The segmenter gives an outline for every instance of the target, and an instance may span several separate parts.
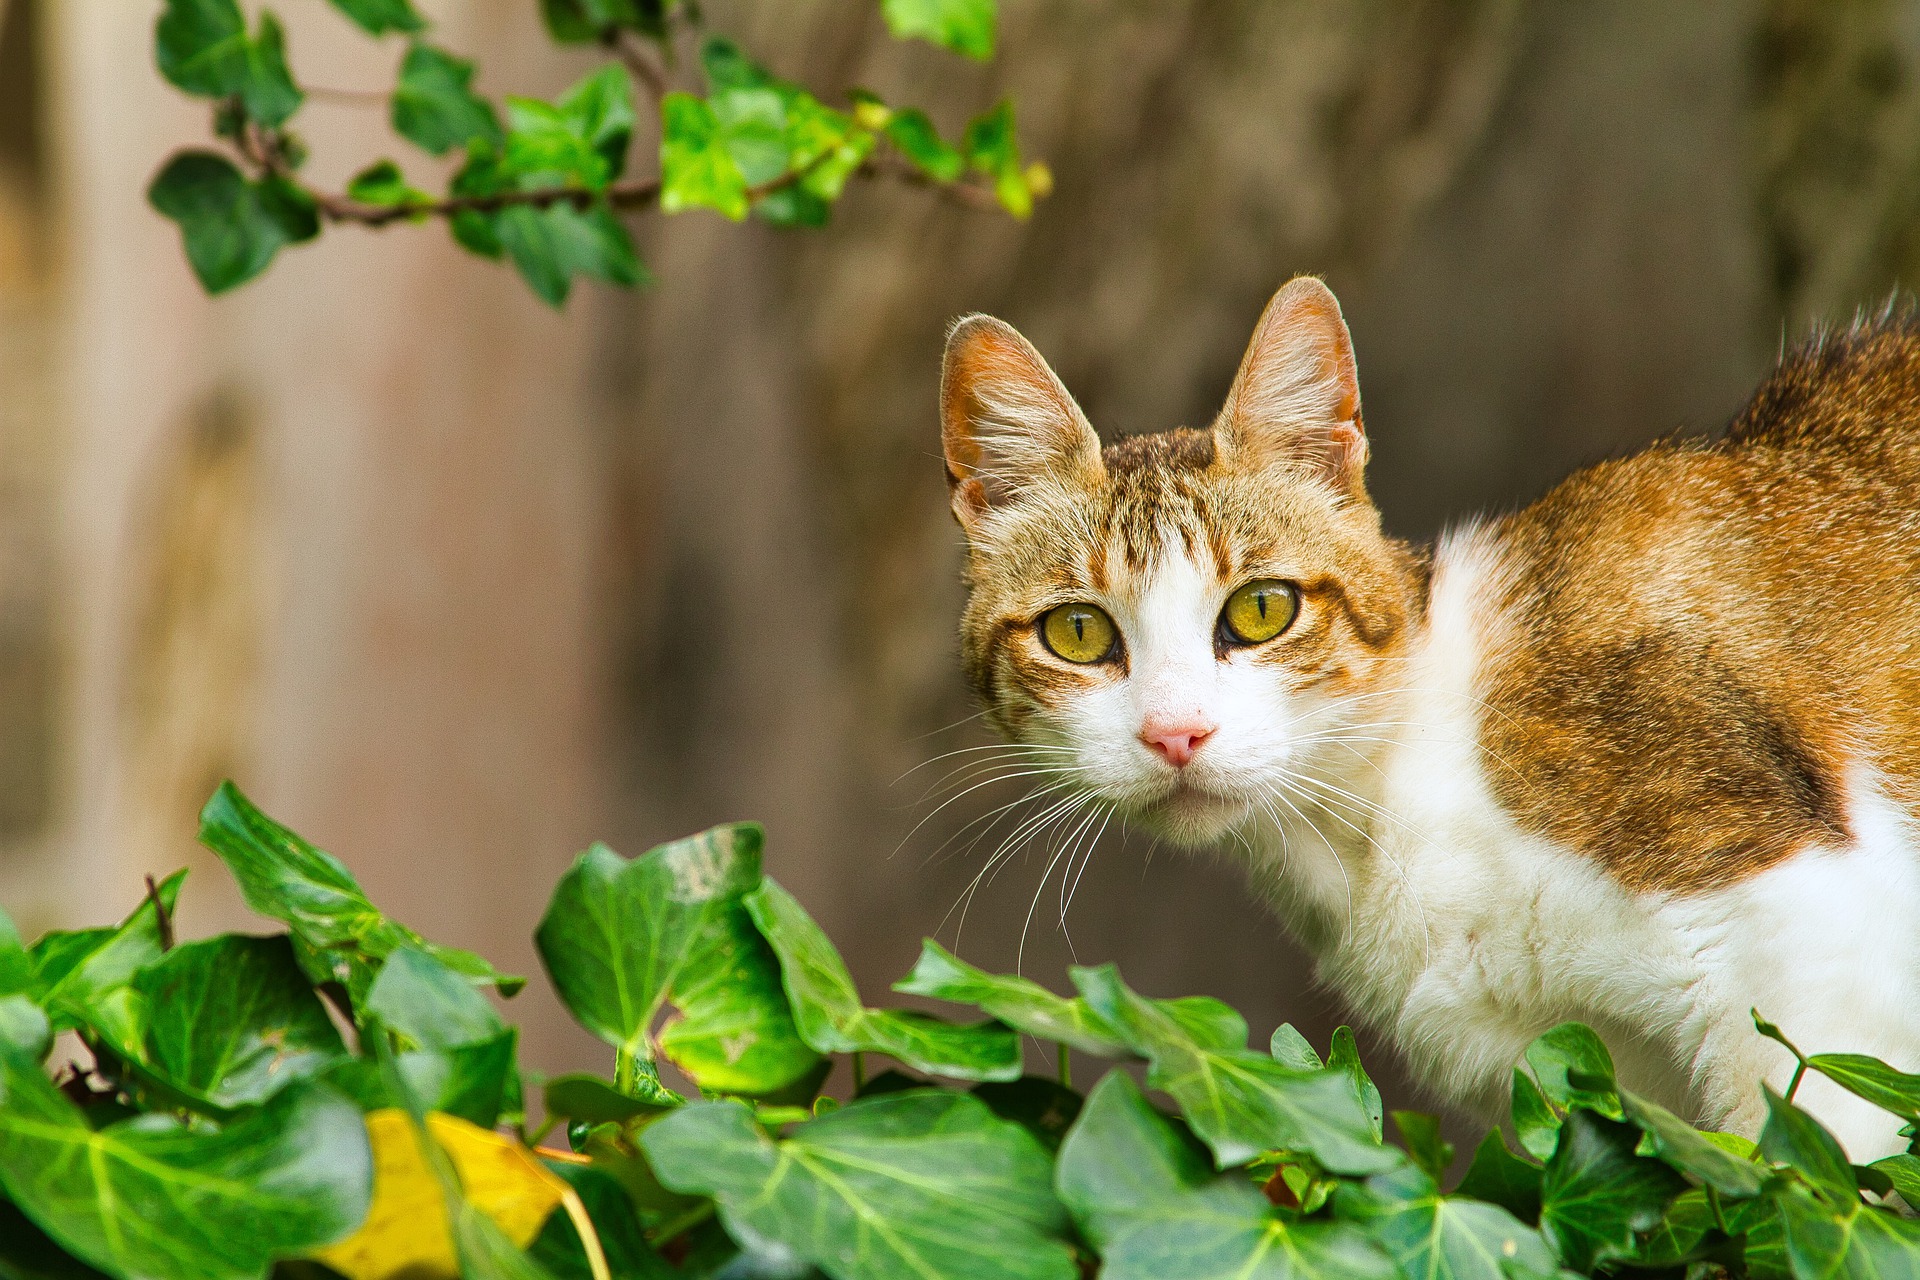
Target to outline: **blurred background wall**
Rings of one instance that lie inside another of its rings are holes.
[[[1053,164],[1057,191],[1025,225],[877,184],[851,194],[830,230],[792,235],[697,214],[640,224],[656,286],[631,295],[583,288],[563,315],[544,310],[505,269],[461,255],[438,228],[333,232],[226,299],[204,299],[143,188],[170,149],[204,137],[206,114],[155,76],[147,0],[0,0],[0,896],[26,932],[117,917],[149,871],[196,867],[184,900],[189,929],[242,926],[247,913],[193,835],[196,808],[222,775],[354,867],[379,903],[430,935],[534,972],[529,936],[554,877],[594,837],[629,852],[725,818],[767,823],[770,867],[830,929],[871,995],[908,968],[923,933],[955,941],[958,901],[1006,828],[967,827],[1020,792],[989,786],[939,810],[926,792],[965,757],[914,767],[983,740],[956,673],[959,545],[940,481],[934,401],[942,328],[961,311],[991,310],[1028,332],[1107,434],[1209,420],[1266,295],[1294,272],[1324,272],[1349,309],[1375,450],[1373,487],[1395,532],[1424,538],[1467,512],[1521,503],[1570,468],[1673,430],[1713,429],[1735,409],[1787,336],[1881,299],[1920,268],[1920,4],[1865,0],[1521,5],[1517,0],[1004,0],[1001,60],[985,68],[886,39],[869,0],[712,1],[708,18],[787,75],[825,91],[860,85],[930,105],[947,128],[1010,90],[1029,150]],[[1064,963],[1116,959],[1151,994],[1216,993],[1248,1011],[1259,1035],[1289,1017],[1320,1039],[1340,1016],[1224,859],[1190,858],[1108,831],[1062,916],[1061,875],[1041,842],[974,896],[958,946],[969,959],[1062,984]],[[548,46],[529,0],[430,4],[443,43],[481,59],[483,92],[554,92],[587,65]],[[366,41],[317,0],[281,0],[297,76],[343,90],[388,85],[398,46]],[[300,118],[323,184],[394,148],[378,106],[317,97]],[[533,1066],[600,1063],[538,982],[519,1002]]]

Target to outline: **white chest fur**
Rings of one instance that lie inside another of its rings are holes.
[[[1328,785],[1319,804],[1247,831],[1275,906],[1316,954],[1319,974],[1445,1099],[1491,1116],[1504,1109],[1512,1069],[1535,1035],[1572,1018],[1593,1025],[1613,1050],[1625,1083],[1713,1126],[1754,1133],[1764,1115],[1760,1081],[1782,1088],[1793,1067],[1791,1055],[1755,1032],[1749,1011],[1757,1008],[1810,1052],[1867,1052],[1908,1070],[1920,1066],[1920,851],[1911,817],[1887,800],[1869,765],[1857,765],[1848,778],[1849,848],[1811,848],[1733,887],[1685,896],[1629,893],[1591,860],[1520,829],[1492,794],[1477,743],[1483,707],[1475,688],[1483,654],[1499,640],[1500,553],[1486,531],[1470,529],[1447,540],[1439,551],[1426,631],[1393,714],[1375,731],[1386,742],[1367,758],[1320,764]],[[1903,1148],[1896,1120],[1815,1079],[1799,1095],[1862,1161]]]

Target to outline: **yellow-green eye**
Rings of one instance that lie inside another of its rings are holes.
[[[1054,654],[1067,661],[1077,663],[1093,663],[1108,657],[1117,643],[1117,630],[1107,614],[1093,604],[1071,603],[1052,608],[1041,620],[1040,630],[1044,643]]]
[[[1276,637],[1291,625],[1298,611],[1298,592],[1292,584],[1278,580],[1262,579],[1243,584],[1229,597],[1221,615],[1221,625],[1228,640],[1244,644],[1256,644]]]

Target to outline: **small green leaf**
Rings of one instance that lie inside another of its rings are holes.
[[[1560,1120],[1531,1076],[1516,1068],[1512,1077],[1511,1116],[1515,1131],[1523,1151],[1543,1162],[1551,1157],[1557,1145],[1560,1126]]]
[[[491,1039],[507,1028],[497,1011],[471,983],[425,951],[410,945],[393,950],[371,987],[365,1005],[366,1012],[378,1016],[385,1028],[398,1032],[418,1046],[431,1049],[444,1049]]]
[[[1082,999],[1062,997],[1023,977],[990,974],[958,959],[931,939],[926,939],[919,959],[910,975],[893,985],[893,990],[976,1007],[1019,1031],[1044,1040],[1064,1042],[1087,1053],[1105,1057],[1125,1056],[1129,1049]]]
[[[792,1128],[784,1139],[771,1139],[755,1125],[750,1110],[736,1102],[692,1104],[648,1126],[640,1141],[663,1182],[683,1192],[713,1196],[735,1238],[776,1241],[842,1280],[1072,1280],[1078,1273],[1067,1243],[1067,1216],[1052,1191],[1049,1158],[1032,1136],[967,1095],[921,1090],[861,1100]]]
[[[504,997],[518,993],[526,980],[498,972],[479,955],[426,942],[418,934],[386,917],[371,903],[345,865],[263,814],[230,782],[224,782],[202,810],[200,840],[226,863],[252,910],[290,925],[303,966],[314,981],[343,983],[356,1000],[363,1000],[380,964],[399,947],[416,946],[472,982],[494,986]]]
[[[361,1222],[369,1203],[372,1163],[362,1116],[345,1098],[307,1084],[283,1090],[264,1106],[216,1133],[185,1128],[155,1114],[98,1129],[30,1064],[0,1054],[0,1183],[10,1198],[70,1253],[112,1274],[182,1280],[260,1280],[272,1259],[296,1255],[339,1238]]]
[[[987,1082],[973,1087],[972,1095],[985,1103],[1001,1118],[1023,1125],[1049,1152],[1056,1152],[1082,1109],[1084,1100],[1076,1091],[1047,1077],[1025,1076],[1012,1082]]]
[[[303,97],[293,83],[284,56],[284,31],[272,13],[262,13],[257,40],[248,40],[237,0],[168,0],[155,28],[155,57],[159,70],[168,81],[188,93],[215,98],[238,96],[250,117],[269,128],[280,125],[300,106]]]
[[[664,14],[671,0],[541,0],[542,13],[550,36],[560,43],[589,43],[601,40],[609,31],[622,28],[636,30],[656,38],[665,32]]]
[[[189,152],[177,154],[151,183],[147,197],[156,210],[179,225],[189,262],[206,291],[216,294],[239,285],[262,272],[281,248],[318,235],[318,220],[310,200],[293,187],[277,181],[248,182],[229,161],[211,152]]]
[[[400,169],[392,161],[383,159],[364,169],[349,181],[345,192],[349,198],[367,204],[386,207],[424,205],[430,203],[432,198],[428,194],[409,185]]]
[[[53,1027],[46,1013],[25,994],[0,995],[0,1053],[12,1053],[34,1062],[42,1061],[52,1049]]]
[[[1015,218],[1023,220],[1031,215],[1035,193],[1019,149],[1012,101],[1003,100],[991,110],[968,123],[963,138],[963,150],[971,167],[993,181],[996,195],[1003,208]]]
[[[1675,1168],[1700,1180],[1725,1196],[1742,1200],[1759,1194],[1765,1187],[1764,1169],[1728,1151],[1666,1109],[1628,1092],[1621,1096],[1627,1117],[1649,1136],[1655,1153]]]
[[[1920,1157],[1909,1153],[1901,1153],[1875,1162],[1871,1167],[1885,1175],[1909,1206],[1920,1204]]]
[[[915,167],[937,182],[948,183],[959,180],[965,172],[966,159],[959,150],[942,139],[926,114],[916,107],[892,113],[884,129],[885,138]]]
[[[1306,1037],[1289,1023],[1279,1025],[1270,1039],[1270,1055],[1284,1067],[1297,1072],[1309,1072],[1319,1070],[1325,1065]]]
[[[1848,1203],[1836,1204],[1799,1186],[1788,1186],[1778,1197],[1784,1228],[1786,1256],[1797,1280],[1909,1280],[1920,1278],[1920,1222],[1904,1219],[1884,1210],[1862,1204],[1856,1196]]]
[[[893,35],[900,39],[920,38],[981,61],[991,60],[994,52],[998,0],[882,0],[883,15]]]
[[[447,1048],[404,1051],[394,1055],[393,1067],[406,1091],[404,1095],[395,1092],[388,1071],[368,1057],[338,1062],[321,1079],[351,1098],[362,1111],[371,1112],[394,1107],[405,1108],[411,1098],[425,1110],[443,1112],[490,1129],[505,1110],[518,1111],[517,1030],[508,1028],[490,1038]]]
[[[1808,1066],[1857,1096],[1911,1122],[1920,1121],[1920,1075],[1901,1072],[1870,1056],[1854,1054],[1818,1054],[1808,1057]]]
[[[841,957],[816,923],[785,890],[768,878],[745,900],[754,922],[780,959],[782,981],[802,1038],[818,1052],[881,1052],[920,1072],[970,1080],[1013,1080],[1021,1075],[1021,1052],[1017,1034],[995,1022],[960,1027],[917,1012],[866,1008]]]
[[[51,1013],[56,1030],[87,1026],[100,1031],[119,1044],[138,1040],[140,1021],[130,983],[141,969],[160,960],[164,952],[154,899],[171,914],[187,872],[182,869],[170,876],[116,928],[50,933],[38,941],[30,953],[37,965],[30,995]]]
[[[593,1125],[624,1122],[642,1117],[661,1114],[670,1107],[633,1097],[616,1089],[612,1083],[596,1077],[582,1074],[567,1074],[549,1079],[542,1088],[546,1114]]]
[[[1453,1159],[1455,1148],[1442,1137],[1439,1119],[1428,1114],[1405,1111],[1394,1111],[1392,1117],[1404,1145],[1416,1164],[1436,1185],[1444,1179]]]
[[[1454,1193],[1503,1207],[1521,1221],[1530,1225],[1538,1221],[1543,1171],[1541,1167],[1512,1153],[1497,1127],[1488,1133],[1477,1149],[1467,1172]]]
[[[1384,1107],[1380,1092],[1364,1069],[1359,1056],[1356,1039],[1351,1027],[1343,1026],[1336,1029],[1331,1039],[1326,1066],[1346,1073],[1353,1081],[1368,1115],[1376,1141],[1384,1141]]]
[[[1540,1229],[1567,1268],[1584,1273],[1609,1260],[1628,1256],[1634,1248],[1636,1234],[1654,1228],[1668,1204],[1687,1187],[1680,1175],[1661,1162],[1635,1154],[1641,1134],[1633,1126],[1613,1121],[1583,1107],[1569,1113],[1543,1179]]]
[[[402,62],[399,79],[391,100],[391,121],[393,129],[432,155],[442,155],[455,148],[464,147],[475,138],[497,146],[503,137],[493,107],[470,89],[475,64],[424,43],[414,42]]]
[[[734,823],[656,849],[630,862],[601,845],[588,850],[560,882],[536,933],[536,943],[562,1001],[585,1028],[643,1062],[653,1059],[649,1031],[660,1011],[671,1002],[681,1015],[661,1040],[668,1055],[706,1088],[730,1093],[769,1094],[811,1073],[818,1059],[797,1030],[781,989],[777,961],[745,915],[744,896],[760,882],[760,827]]]
[[[1803,1175],[1817,1192],[1838,1207],[1858,1200],[1858,1185],[1853,1169],[1839,1143],[1812,1116],[1765,1087],[1769,1113],[1757,1147],[1767,1160],[1786,1165]]]
[[[1103,1079],[1087,1100],[1086,1109],[1061,1148],[1056,1177],[1059,1192],[1086,1237],[1102,1254],[1101,1280],[1383,1280],[1397,1275],[1391,1260],[1347,1223],[1291,1221],[1278,1214],[1244,1175],[1215,1175],[1205,1153],[1148,1104],[1128,1077],[1116,1070]]]
[[[262,1102],[290,1083],[320,1073],[345,1055],[345,1048],[326,1011],[302,973],[286,936],[262,937],[230,934],[180,945],[134,977],[132,986],[142,1002],[145,1027],[143,1064],[176,1089],[224,1109]]]
[[[410,0],[330,0],[335,7],[357,25],[370,34],[378,36],[388,32],[415,33],[425,29],[427,24],[413,7]]]
[[[1380,1144],[1352,1075],[1335,1067],[1315,1072],[1293,1072],[1266,1055],[1248,1050],[1245,1022],[1223,1006],[1211,1011],[1197,1001],[1187,1005],[1147,1000],[1130,991],[1112,966],[1072,970],[1073,980],[1093,1010],[1150,1063],[1148,1084],[1173,1096],[1197,1135],[1208,1144],[1221,1168],[1245,1162],[1264,1151],[1282,1149],[1308,1154],[1331,1172],[1358,1175],[1383,1172],[1403,1162],[1402,1153]]]
[[[711,208],[734,221],[742,221],[748,214],[747,180],[729,148],[718,118],[709,102],[683,93],[670,93],[662,101],[661,169],[662,173],[661,209],[670,214],[697,207]]]
[[[1363,1190],[1343,1188],[1336,1202],[1337,1212],[1366,1223],[1374,1237],[1395,1260],[1404,1276],[1435,1280],[1544,1280],[1557,1273],[1553,1253],[1536,1231],[1497,1205],[1441,1196],[1432,1177],[1419,1168],[1406,1168],[1370,1179]]]
[[[1562,1111],[1584,1106],[1616,1120],[1623,1118],[1611,1057],[1596,1034],[1582,1023],[1570,1022],[1553,1028],[1536,1039],[1526,1050],[1526,1060],[1545,1097]]]

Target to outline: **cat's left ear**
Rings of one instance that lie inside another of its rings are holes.
[[[1235,463],[1251,467],[1288,466],[1325,482],[1343,496],[1365,499],[1363,473],[1368,454],[1352,342],[1335,296],[1318,278],[1303,276],[1291,280],[1276,293],[1264,311],[1214,429],[1220,453]]]

